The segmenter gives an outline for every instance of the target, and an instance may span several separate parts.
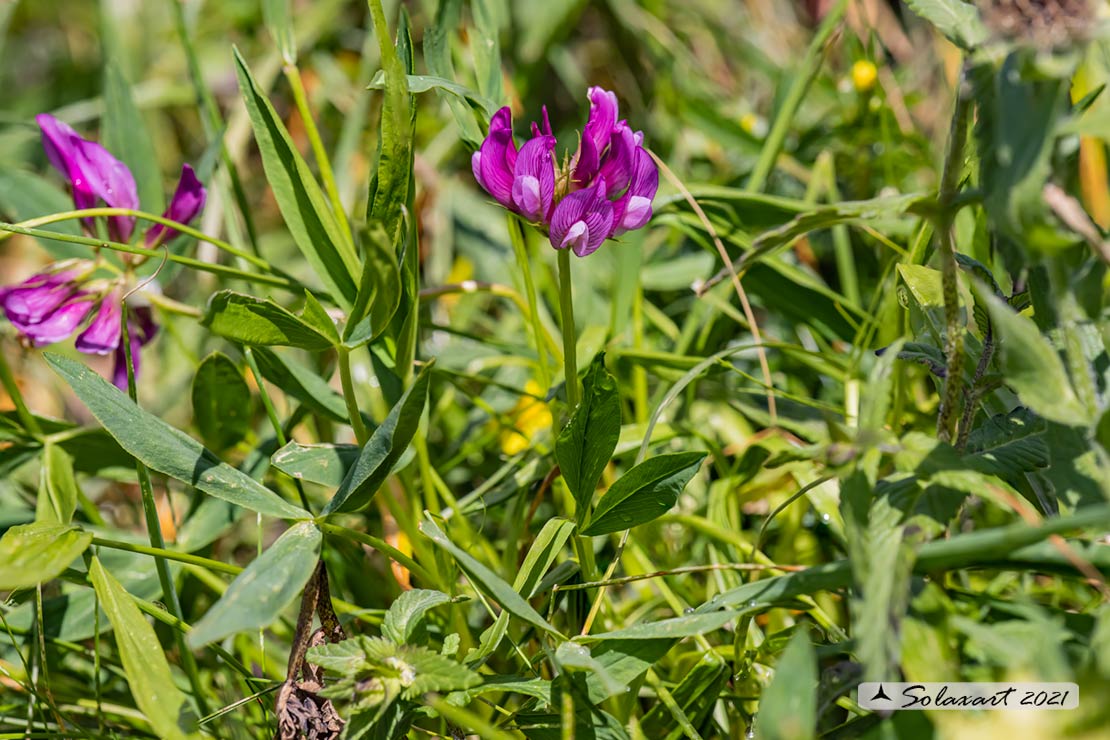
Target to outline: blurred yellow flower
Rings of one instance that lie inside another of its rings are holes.
[[[553,418],[548,406],[545,402],[535,397],[544,395],[544,390],[535,380],[528,380],[524,390],[528,394],[521,397],[509,414],[513,418],[514,428],[504,428],[500,435],[500,445],[503,453],[510,456],[518,454],[526,449],[534,437],[544,430],[550,428]]]
[[[869,92],[874,86],[877,78],[877,68],[871,61],[865,60],[861,60],[854,63],[851,70],[851,77],[853,85],[858,92],[863,93]]]

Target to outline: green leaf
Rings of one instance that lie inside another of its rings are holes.
[[[939,271],[922,265],[906,264],[897,264],[899,274],[917,303],[922,308],[940,307],[944,305],[941,275]]]
[[[261,155],[266,177],[287,226],[297,246],[338,303],[349,310],[358,291],[353,276],[359,272],[359,262],[349,235],[344,233],[331,211],[324,193],[314,178],[308,165],[295,146],[272,105],[254,79],[239,52],[235,50],[236,68],[240,86]]]
[[[817,703],[816,689],[817,685],[816,660],[807,632],[799,629],[794,635],[776,664],[773,679],[764,691],[759,703],[757,730],[759,737],[769,740],[808,740],[816,737]]]
[[[910,361],[926,366],[930,372],[939,377],[944,377],[947,371],[945,358],[941,349],[933,345],[916,342],[908,342],[902,345],[901,349],[897,354],[898,359]]]
[[[271,462],[274,467],[294,478],[334,488],[338,488],[357,460],[361,451],[356,445],[342,444],[305,444],[290,442],[272,455]]]
[[[326,337],[334,345],[340,344],[340,338],[335,321],[312,292],[305,289],[305,302],[300,316],[301,320],[310,326],[318,333]]]
[[[571,418],[556,440],[555,453],[563,478],[575,499],[580,525],[593,499],[597,484],[615,449],[620,435],[621,421],[620,399],[615,379],[604,367],[604,354],[598,354],[584,375],[582,399]]]
[[[291,65],[296,63],[297,57],[297,46],[289,0],[263,0],[263,17],[267,28],[274,40],[284,63]]]
[[[639,623],[627,628],[609,632],[584,635],[574,639],[578,642],[595,642],[609,640],[648,640],[674,638],[682,638],[714,631],[722,628],[743,613],[739,611],[720,611],[718,612],[694,613],[673,618],[650,622]]]
[[[263,347],[258,347],[253,350],[260,371],[264,377],[287,394],[303,403],[314,411],[335,421],[345,423],[349,421],[345,401],[330,385],[326,380],[312,370],[291,359],[285,357]]]
[[[195,649],[233,634],[265,628],[277,619],[280,615],[301,593],[316,567],[320,553],[322,533],[312,521],[303,521],[290,528],[234,579],[223,595],[195,625],[187,637],[188,644]]]
[[[39,496],[36,509],[36,520],[55,522],[61,524],[69,524],[75,510],[79,493],[74,473],[73,458],[61,447],[56,443],[48,441],[43,448],[42,465]]]
[[[357,298],[344,331],[345,347],[354,348],[378,337],[387,329],[400,304],[402,291],[400,270],[393,244],[381,224],[375,223],[366,228],[362,234],[363,256],[363,269]]]
[[[288,503],[253,479],[223,462],[197,442],[179,430],[140,408],[125,394],[84,365],[52,353],[44,353],[45,359],[70,386],[95,417],[125,450],[149,468],[173,477],[215,497],[266,515],[290,519],[311,518],[309,512]]]
[[[406,699],[415,699],[431,691],[441,692],[468,689],[480,683],[481,679],[478,674],[453,660],[421,646],[396,644],[386,639],[361,635],[336,643],[312,647],[307,652],[308,661],[358,682],[367,682],[374,678],[386,683],[393,682],[401,689],[401,696]],[[328,695],[340,693],[329,689]]]
[[[90,568],[90,576],[100,604],[113,628],[120,659],[137,707],[143,712],[157,736],[171,740],[182,738],[198,738],[202,735],[188,731],[196,726],[197,719],[184,694],[176,686],[162,647],[155,632],[132,599],[120,584],[101,564],[99,558],[93,557]]]
[[[436,590],[414,589],[402,593],[392,604],[386,614],[381,628],[383,636],[399,645],[413,644],[422,640],[423,620],[426,611],[443,604],[450,603],[451,599],[448,595]]]
[[[403,207],[408,199],[413,157],[412,143],[415,121],[415,102],[408,90],[407,74],[412,72],[411,45],[407,12],[401,6],[401,18],[396,45],[391,42],[381,0],[370,0],[370,9],[385,79],[385,93],[380,121],[377,152],[373,174],[370,183],[367,207],[367,223],[380,223],[390,241],[395,241],[400,231]]]
[[[413,384],[405,393],[364,446],[355,465],[351,468],[339,489],[323,511],[325,515],[333,513],[358,511],[368,505],[408,447],[418,428],[421,416],[427,403],[432,362],[425,365]]]
[[[59,188],[42,176],[10,167],[0,168],[0,213],[8,220],[14,222],[26,220],[40,216],[67,211],[74,207],[72,200]],[[45,239],[36,240],[53,258],[64,259],[89,256],[88,247]],[[81,234],[79,222],[74,219],[41,226],[44,230],[77,236]]]
[[[561,637],[558,631],[545,620],[507,583],[492,571],[464,550],[453,543],[430,517],[419,524],[420,531],[430,538],[437,545],[450,553],[477,589],[500,604],[508,612],[530,624],[556,636]]]
[[[661,455],[650,459],[634,467],[614,483],[601,498],[583,534],[593,536],[624,530],[656,519],[673,507],[679,494],[697,471],[706,455],[701,452],[686,452]]]
[[[715,653],[708,652],[683,676],[679,685],[671,691],[673,699],[695,728],[700,728],[705,722],[730,678],[728,664]],[[664,702],[658,702],[646,713],[640,722],[645,737],[668,737],[679,725]]]
[[[484,139],[467,102],[478,103],[477,98],[467,98],[468,88],[450,81],[456,79],[451,50],[451,42],[460,23],[459,14],[461,3],[456,0],[442,0],[438,4],[433,22],[426,26],[423,37],[423,56],[429,71],[437,77],[429,76],[428,81],[442,81],[443,84],[429,84],[428,89],[436,88],[449,107],[459,127],[461,137],[473,150],[478,148]],[[410,75],[408,82],[410,92],[420,92],[421,81]],[[488,101],[494,108],[486,112],[486,118],[492,117],[496,109],[495,101]]]
[[[1046,425],[1044,421],[1022,406],[1008,413],[992,416],[971,432],[968,439],[966,450],[990,472],[1001,476],[1032,471],[1049,465],[1051,461],[1048,445],[1045,439]]]
[[[102,122],[101,142],[106,149],[128,166],[134,176],[142,209],[160,215],[165,207],[165,195],[156,151],[146,122],[135,104],[131,85],[116,61],[110,59],[105,66],[103,91],[104,111]]]
[[[974,5],[960,0],[906,0],[906,4],[913,12],[933,25],[948,39],[965,50],[971,50],[980,45],[989,37],[989,33]]]
[[[251,429],[251,392],[240,370],[232,360],[222,353],[214,352],[202,361],[192,382],[192,401],[194,422],[202,438],[208,446],[216,450],[224,450],[237,444],[245,438]]]
[[[228,290],[222,290],[211,296],[201,323],[215,333],[236,342],[252,346],[288,346],[313,351],[323,351],[331,348],[337,343],[324,329],[320,329],[270,300],[262,299]]]
[[[465,112],[471,122],[475,119],[465,104],[469,104],[480,111],[488,120],[499,108],[498,104],[468,87],[439,75],[411,75],[407,76],[408,93],[417,94],[434,90],[448,94],[445,97],[449,104],[463,103],[461,110]],[[384,71],[379,71],[369,85],[369,89],[386,89]],[[428,35],[426,31],[424,39],[425,52],[428,47]],[[476,143],[480,144],[483,139],[479,136]]]
[[[999,364],[1006,383],[1016,391],[1023,404],[1042,417],[1068,426],[1086,426],[1093,421],[1087,408],[1078,398],[1070,382],[1062,361],[1054,348],[1040,332],[1032,320],[1014,312],[1008,305],[980,285],[975,285],[976,297],[987,306],[993,326],[999,337]]]
[[[75,527],[54,522],[35,522],[35,523],[10,527],[0,539],[0,591],[8,591],[36,586],[57,576],[87,549],[92,540],[92,535]]]

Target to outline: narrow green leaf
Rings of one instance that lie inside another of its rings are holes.
[[[914,299],[921,308],[927,308],[940,307],[944,305],[942,284],[940,271],[926,266],[902,263],[897,265],[898,272]]]
[[[326,380],[312,370],[293,360],[265,348],[259,347],[253,350],[260,371],[265,378],[286,393],[315,411],[335,421],[344,423],[348,421],[346,404],[342,398],[330,385]]]
[[[323,535],[312,521],[304,521],[295,525],[284,533],[234,580],[223,595],[196,624],[187,637],[188,644],[195,649],[239,632],[251,631],[267,627],[297,598],[317,567]]]
[[[305,444],[290,442],[272,455],[271,462],[274,467],[294,478],[334,488],[339,487],[359,457],[361,450],[356,445],[342,444]]]
[[[759,706],[757,729],[759,737],[769,740],[809,740],[816,737],[817,703],[817,686],[816,659],[806,630],[797,630],[776,664],[773,680],[763,693]]]
[[[305,303],[299,318],[318,333],[324,336],[334,345],[340,344],[340,338],[335,321],[316,297],[311,291],[305,290]]]
[[[976,297],[987,306],[992,323],[999,337],[999,363],[1005,380],[1017,393],[1023,404],[1045,419],[1069,426],[1085,426],[1093,421],[1088,409],[1078,398],[1071,384],[1063,363],[1055,349],[1040,332],[1032,320],[1014,312],[1006,303],[977,284],[975,288]]]
[[[297,59],[297,46],[289,0],[263,0],[263,17],[268,30],[272,37],[285,64],[294,64]]]
[[[43,448],[40,490],[36,510],[36,520],[41,522],[48,521],[63,524],[70,524],[75,510],[79,494],[74,472],[73,458],[58,444],[48,441]]]
[[[975,6],[962,0],[906,0],[906,4],[913,12],[933,25],[948,39],[965,50],[972,50],[988,38],[989,34]]]
[[[448,105],[459,127],[461,138],[473,149],[477,149],[482,141],[482,134],[466,98],[467,88],[451,81],[456,79],[451,50],[451,44],[456,30],[459,26],[461,2],[457,0],[441,0],[437,6],[434,21],[425,28],[423,39],[423,54],[425,62],[431,75],[427,81],[442,80],[443,85],[429,84],[428,89],[436,88]],[[409,92],[421,92],[419,79],[411,75],[408,80]],[[487,119],[495,112],[497,104],[493,101],[489,101],[493,108],[485,112]]]
[[[70,210],[75,206],[64,191],[42,176],[10,167],[5,167],[0,172],[0,213],[11,222],[23,221],[36,217]],[[89,252],[85,246],[45,239],[37,239],[38,244],[56,259],[64,259],[88,256]],[[43,230],[76,236],[81,234],[79,223],[75,219],[42,226]]]
[[[201,323],[213,332],[233,341],[252,346],[290,346],[312,351],[323,351],[333,347],[336,343],[326,332],[270,300],[262,299],[228,290],[222,290],[211,296]],[[313,323],[318,323],[318,318],[313,315]]]
[[[608,640],[633,640],[676,639],[702,634],[720,629],[741,615],[742,611],[720,611],[714,612],[688,614],[678,617],[651,622],[646,622],[615,631],[585,635],[575,638],[575,642],[598,642]]]
[[[105,66],[103,92],[104,108],[101,139],[105,148],[129,167],[135,178],[140,202],[144,211],[161,214],[165,206],[165,195],[156,151],[146,122],[134,101],[132,87],[117,62],[111,59]]]
[[[423,620],[427,611],[442,604],[450,603],[451,599],[448,595],[436,590],[414,589],[402,593],[392,604],[386,614],[381,628],[383,636],[399,645],[413,644],[420,641],[423,631]]]
[[[727,663],[715,653],[707,652],[682,679],[680,684],[671,691],[673,698],[694,727],[700,728],[706,720],[726,686],[731,676]],[[669,737],[678,726],[676,720],[663,702],[658,702],[641,719],[641,727],[646,737]]]
[[[634,467],[614,483],[602,497],[583,534],[593,536],[624,530],[653,520],[666,513],[676,503],[678,495],[697,471],[706,454],[701,452],[687,452],[656,456]]]
[[[430,369],[433,363],[429,362],[382,423],[374,432],[337,492],[324,509],[323,514],[357,511],[367,506],[407,448],[416,432],[427,401],[431,374]]]
[[[273,107],[252,76],[244,60],[236,49],[235,54],[236,68],[240,86],[262,158],[266,176],[283,217],[295,242],[334,298],[345,308],[349,309],[358,290],[353,277],[359,270],[359,262],[349,235],[344,234],[331,211],[325,195],[313,176],[310,168],[295,146]]]
[[[555,455],[563,477],[576,502],[580,524],[583,520],[593,499],[597,484],[615,449],[620,435],[621,421],[620,399],[615,380],[605,368],[603,353],[597,355],[584,376],[582,398],[573,415],[556,440]]]
[[[54,522],[35,522],[35,523],[10,527],[0,539],[0,592],[31,587],[54,578],[83,553],[91,542],[93,535],[78,528]]]
[[[45,359],[70,386],[90,411],[123,448],[149,468],[185,482],[210,495],[263,514],[283,518],[311,518],[309,512],[288,503],[253,479],[223,462],[197,442],[179,430],[140,408],[116,387],[82,364],[51,353],[44,353]]]
[[[362,233],[363,268],[357,299],[348,319],[344,334],[345,345],[350,349],[379,337],[389,325],[400,304],[402,291],[400,269],[392,241],[381,224],[375,223],[368,226]]]
[[[448,552],[456,561],[477,589],[500,604],[504,609],[518,618],[558,637],[563,637],[538,612],[507,583],[495,573],[464,550],[453,543],[430,517],[419,524],[420,531],[430,538],[434,543]]]
[[[113,628],[121,662],[137,707],[143,712],[157,736],[171,740],[203,737],[191,731],[196,725],[197,719],[184,694],[176,686],[162,647],[154,630],[135,604],[132,597],[101,564],[99,558],[93,557],[90,568],[90,576],[100,604]]]
[[[206,444],[216,450],[224,450],[237,444],[247,436],[251,427],[251,392],[241,372],[232,360],[222,353],[214,352],[202,361],[193,379],[191,392],[194,422]]]

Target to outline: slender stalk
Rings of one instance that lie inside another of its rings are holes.
[[[546,392],[551,387],[551,379],[544,347],[544,336],[539,315],[536,291],[524,234],[522,221],[510,213],[507,217],[508,229],[516,260],[523,277],[534,344],[537,355],[537,365],[540,383]]]
[[[104,538],[94,537],[92,541],[92,545],[140,554],[144,554],[173,561],[186,563],[211,570],[226,573],[232,575],[238,575],[244,569],[238,566],[206,558],[189,553],[175,551],[161,548],[146,546]]]
[[[954,203],[964,162],[964,152],[970,118],[971,99],[964,89],[964,79],[960,78],[938,198],[939,214],[937,220],[937,232],[942,265],[942,282],[946,329],[944,347],[946,359],[946,381],[937,421],[937,437],[946,443],[952,439],[957,406],[962,392],[963,327],[960,323],[960,314],[954,224],[958,204]]]
[[[560,295],[560,308],[565,382],[568,405],[572,411],[578,406],[580,395],[578,380],[576,349],[577,334],[574,320],[569,249],[560,249],[558,253],[558,264]]]
[[[245,346],[242,350],[253,375],[264,407],[277,441],[280,446],[284,447],[288,441],[285,431],[277,415],[276,410],[265,386],[263,378],[250,347]],[[307,512],[311,510],[302,482],[294,477],[293,479],[301,505]],[[261,554],[261,544],[258,552]]]
[[[149,249],[112,241],[61,233],[40,229],[30,228],[8,223],[0,223],[0,232],[9,232],[47,240],[82,245],[100,249],[104,248],[119,252],[145,256],[162,256],[164,249]],[[253,273],[225,265],[215,264],[171,253],[167,253],[166,259],[190,268],[249,282],[278,287],[298,293],[303,292],[303,287],[300,283],[287,278]]]
[[[357,441],[360,446],[365,445],[369,438],[369,433],[362,418],[355,393],[351,370],[350,353],[346,348],[339,348],[338,352],[339,366],[344,399],[346,404],[351,425]]]
[[[965,449],[968,442],[977,405],[983,389],[980,388],[980,384],[992,360],[995,346],[992,327],[988,325],[985,333],[982,352],[966,399],[965,404],[958,427],[958,434],[956,446],[961,452]]]
[[[66,211],[38,217],[19,222],[15,226],[34,227],[76,219],[112,216],[127,216],[167,226],[180,233],[211,244],[232,255],[240,258],[270,273],[277,272],[265,260],[237,248],[225,241],[208,235],[187,225],[150,213],[133,209],[110,207],[99,207]],[[0,235],[0,243],[10,237],[13,232]]]
[[[5,391],[12,401],[21,423],[26,430],[36,437],[41,437],[42,431],[37,421],[26,405],[21,392],[8,364],[7,359],[0,349],[0,382],[3,386]]]
[[[410,557],[381,539],[368,534],[350,529],[324,521],[317,521],[317,526],[324,532],[351,540],[371,547],[408,569],[414,575],[428,583],[437,583],[437,579],[433,578],[429,572]]]
[[[152,549],[165,552],[165,542],[154,498],[153,488],[148,468],[136,458],[135,464],[149,539]],[[195,657],[186,644],[182,633],[176,631],[174,635],[181,658],[183,668],[187,676],[200,714],[205,716],[209,711]],[[167,609],[174,618],[183,621],[181,604],[167,559],[160,554],[154,554],[155,565]],[[128,308],[125,300],[123,305],[120,341],[124,349],[124,357],[127,374],[128,393],[132,401],[137,404],[137,389],[135,381],[134,361],[129,333]]]
[[[309,106],[306,93],[298,67],[293,63],[283,65],[283,72],[290,85],[295,103],[305,128],[305,132],[310,142],[323,184],[336,218],[344,232],[350,237],[350,228],[327,152],[321,138]]]

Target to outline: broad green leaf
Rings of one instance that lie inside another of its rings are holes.
[[[333,345],[337,345],[341,342],[335,321],[316,297],[311,291],[305,290],[305,302],[299,318],[319,334],[325,336]]]
[[[79,493],[74,473],[73,459],[58,443],[47,442],[43,449],[39,496],[36,509],[36,520],[42,522],[48,521],[63,524],[70,524],[75,510]]]
[[[665,656],[676,643],[675,639],[657,639],[655,640],[608,640],[594,646],[591,652],[593,657],[604,669],[611,678],[621,685],[622,689],[615,693],[624,694],[626,687],[633,687],[649,668]],[[596,675],[590,675],[587,680],[588,695],[592,702],[599,704],[615,694],[609,691]]]
[[[987,306],[993,326],[998,335],[999,365],[1006,383],[1016,391],[1023,404],[1043,418],[1070,426],[1085,426],[1093,421],[1086,406],[1078,399],[1059,355],[1032,320],[1016,313],[1003,301],[978,285],[975,289],[977,298]]]
[[[901,349],[897,354],[898,359],[914,362],[926,366],[930,372],[939,377],[944,377],[947,371],[945,358],[941,349],[933,345],[916,342],[907,342],[902,345]]]
[[[258,145],[267,179],[286,224],[296,244],[339,304],[349,310],[358,291],[353,276],[359,274],[359,262],[349,235],[337,223],[323,192],[267,97],[252,76],[244,60],[236,49],[235,54],[236,68],[240,86]]]
[[[902,263],[897,266],[899,274],[915,300],[921,308],[943,307],[944,303],[941,276],[939,271],[922,265],[906,264]]]
[[[355,682],[368,682],[375,678],[387,683],[395,682],[403,699],[415,699],[430,691],[443,692],[470,688],[482,682],[478,674],[453,660],[421,646],[411,645],[398,645],[384,638],[360,635],[334,644],[325,644],[310,648],[306,654],[309,662],[338,673]],[[345,686],[339,684],[322,695],[340,695],[349,699],[350,693],[344,695]]]
[[[891,403],[891,391],[894,380],[894,370],[895,360],[901,356],[902,341],[898,340],[889,348],[891,352],[883,352],[869,373],[867,379],[867,392],[863,397],[860,410],[859,425],[860,429],[879,434],[886,423],[886,419]]]
[[[134,101],[132,87],[116,60],[110,60],[105,64],[103,93],[104,113],[102,120],[101,142],[106,149],[128,166],[134,176],[142,210],[161,215],[165,206],[165,195],[156,151],[146,122]],[[145,228],[140,221],[138,228]]]
[[[296,479],[303,480],[334,488],[338,488],[357,460],[361,451],[356,445],[342,444],[303,444],[296,442],[290,442],[272,455],[271,460],[274,467]]]
[[[341,486],[324,510],[323,514],[358,511],[368,505],[408,447],[417,430],[424,409],[427,403],[432,363],[428,362],[419,375],[364,446],[357,461],[348,473]]]
[[[989,34],[975,6],[962,0],[906,0],[906,4],[913,12],[933,25],[948,39],[965,50],[971,50],[978,46],[988,38]]]
[[[245,438],[251,429],[251,392],[241,372],[232,360],[222,353],[215,352],[209,355],[202,361],[192,382],[192,401],[194,422],[206,444],[216,450],[224,450],[237,444]]]
[[[588,646],[575,641],[566,641],[559,645],[555,652],[555,661],[564,672],[584,671],[592,674],[607,692],[615,694],[623,690],[625,686],[613,678],[601,663],[594,659]],[[557,679],[556,681],[557,688],[561,688]]]
[[[383,636],[399,645],[405,645],[420,642],[423,629],[423,619],[426,611],[443,604],[450,603],[451,597],[439,591],[424,589],[413,589],[402,593],[392,604],[386,614],[381,628]]]
[[[771,683],[764,691],[759,703],[757,726],[758,737],[768,740],[808,740],[816,737],[817,710],[817,682],[816,661],[807,631],[798,630],[775,665],[774,677]]]
[[[343,338],[348,348],[353,348],[377,338],[389,325],[400,304],[402,288],[400,270],[392,241],[381,224],[373,223],[362,232],[363,269],[357,298],[346,325]]]
[[[624,530],[656,519],[674,506],[680,493],[697,471],[706,454],[701,452],[687,452],[662,455],[647,460],[631,469],[615,482],[601,498],[583,534],[593,536]]]
[[[579,524],[583,521],[593,499],[597,484],[615,449],[620,435],[621,421],[620,398],[615,379],[604,367],[604,354],[598,354],[585,374],[581,402],[556,440],[555,455],[563,478],[575,499]]]
[[[289,0],[263,0],[263,15],[264,21],[278,49],[284,63],[291,65],[296,63],[297,57],[297,46]]]
[[[447,701],[458,706],[464,706],[480,695],[493,692],[502,693],[515,693],[536,698],[546,704],[550,704],[551,698],[551,682],[541,679],[511,677],[513,676],[499,676],[494,680],[488,681],[469,689],[453,693],[447,697]],[[1110,662],[1110,643],[1108,644],[1107,658]],[[1110,629],[1107,629],[1107,641],[1110,642]]]
[[[609,632],[584,635],[574,639],[579,642],[595,642],[609,640],[647,640],[677,638],[682,638],[714,631],[721,628],[741,615],[740,611],[721,611],[719,612],[693,613],[673,618],[650,622],[639,623],[627,628]]]
[[[367,223],[380,223],[390,241],[395,241],[400,231],[403,205],[408,201],[413,157],[412,143],[415,120],[415,102],[408,90],[407,75],[412,72],[411,45],[407,12],[402,5],[396,45],[391,40],[381,0],[370,0],[370,11],[379,48],[385,83],[385,92],[379,129],[378,146],[373,173],[370,183],[367,207]]]
[[[198,733],[190,732],[196,725],[197,719],[185,696],[176,686],[163,649],[154,630],[135,604],[131,596],[101,564],[99,558],[93,557],[90,569],[90,576],[101,606],[113,628],[120,659],[137,707],[143,712],[157,736],[171,740],[203,737]]]
[[[971,432],[967,444],[966,451],[986,466],[987,470],[1001,476],[1031,471],[1048,466],[1051,460],[1048,445],[1045,439],[1046,425],[1044,421],[1022,406],[1006,414],[998,414],[987,419]]]
[[[10,527],[0,539],[0,592],[31,587],[54,578],[83,553],[92,541],[92,535],[78,528],[54,522],[35,522],[35,523]]]
[[[420,523],[419,529],[437,545],[447,551],[456,561],[477,589],[500,604],[505,610],[522,620],[556,636],[562,637],[538,612],[507,583],[491,570],[461,548],[454,544],[430,517]]]
[[[284,533],[240,574],[233,581],[223,595],[195,625],[187,638],[188,644],[194,649],[237,633],[261,629],[270,625],[300,594],[317,566],[323,535],[312,521],[304,521],[295,525]]]
[[[283,518],[311,518],[307,511],[288,503],[253,479],[222,461],[189,436],[139,407],[125,394],[83,364],[51,353],[44,353],[45,359],[68,384],[96,418],[124,449],[149,468],[182,481],[210,495],[263,514]]]
[[[228,290],[224,290],[213,294],[209,301],[201,323],[213,332],[233,341],[252,346],[288,346],[313,351],[322,351],[332,348],[335,343],[332,338],[303,319],[270,300],[262,299]]]
[[[283,391],[315,411],[336,422],[348,422],[347,408],[343,398],[330,385],[325,379],[312,370],[291,359],[262,347],[253,350],[260,371],[264,377]]]

